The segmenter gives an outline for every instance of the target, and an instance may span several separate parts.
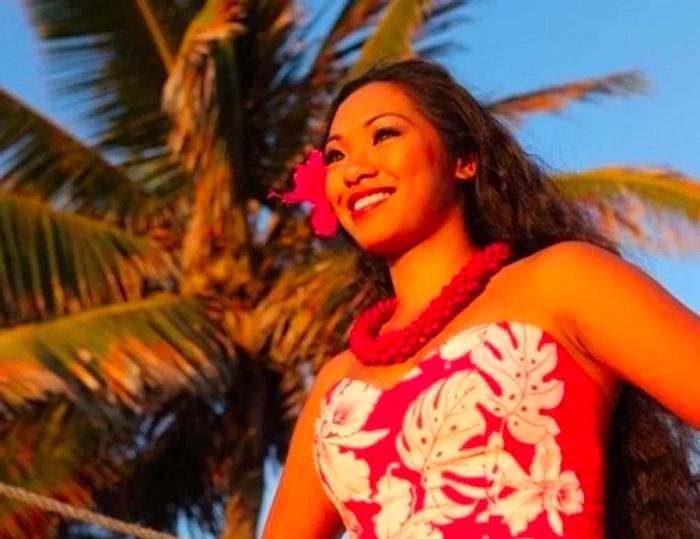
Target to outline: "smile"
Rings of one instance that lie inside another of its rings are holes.
[[[364,213],[377,206],[392,195],[395,189],[391,188],[379,188],[356,193],[351,196],[348,202],[348,206],[353,217],[357,216]]]

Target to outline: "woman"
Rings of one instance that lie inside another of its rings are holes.
[[[503,538],[698,537],[698,490],[688,466],[689,430],[662,408],[698,428],[700,421],[700,319],[639,270],[622,260],[608,241],[589,224],[580,210],[560,196],[551,181],[529,160],[510,134],[440,67],[416,59],[379,68],[345,86],[331,107],[323,152],[325,165],[326,229],[334,216],[361,249],[385,261],[394,297],[362,313],[351,330],[350,349],[330,360],[320,371],[295,430],[264,538],[334,538],[345,526],[354,538]],[[325,224],[320,212],[315,224]]]

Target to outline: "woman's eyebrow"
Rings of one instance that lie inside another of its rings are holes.
[[[364,122],[364,127],[368,126],[378,119],[388,116],[395,116],[400,118],[410,123],[415,123],[411,119],[403,114],[396,112],[387,112],[376,115]]]
[[[363,126],[366,127],[370,125],[377,120],[384,117],[389,116],[393,116],[398,117],[412,124],[414,123],[410,118],[400,113],[394,112],[386,112],[374,116],[370,118],[363,123]],[[342,136],[338,134],[333,134],[326,139],[326,144],[332,141],[342,139]]]

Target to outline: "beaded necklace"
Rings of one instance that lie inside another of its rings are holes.
[[[389,320],[396,310],[397,303],[395,298],[381,300],[361,313],[354,322],[350,332],[349,342],[350,350],[364,366],[382,366],[402,363],[414,355],[482,292],[491,277],[505,265],[512,255],[512,250],[506,243],[496,242],[473,255],[469,260],[417,318],[405,327],[379,335],[380,328]]]

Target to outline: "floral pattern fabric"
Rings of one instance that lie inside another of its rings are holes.
[[[351,537],[386,539],[446,539],[471,536],[478,539],[580,537],[603,537],[602,469],[607,406],[598,387],[563,348],[536,326],[514,323],[494,323],[466,329],[419,362],[416,367],[391,388],[382,390],[359,380],[343,379],[328,392],[315,426],[314,452],[317,468],[325,490],[337,508]]]

